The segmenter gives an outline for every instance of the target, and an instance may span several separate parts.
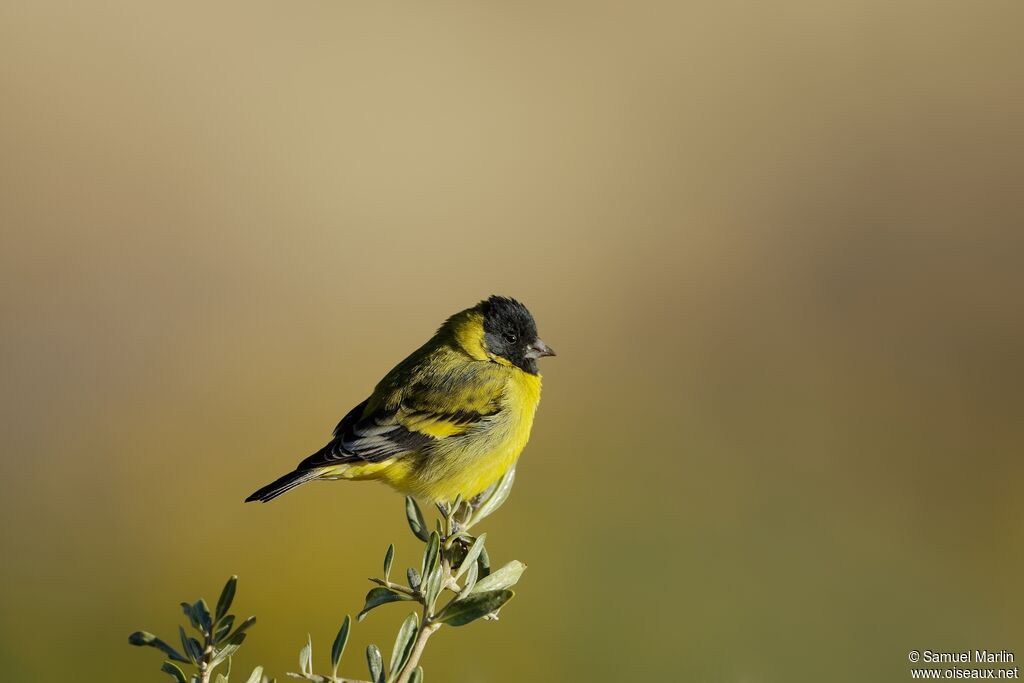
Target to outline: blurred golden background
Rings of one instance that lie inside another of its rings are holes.
[[[909,680],[908,649],[1023,648],[1024,292],[1024,48],[1020,2],[886,2],[684,3],[387,3],[7,2],[0,9],[0,186],[3,418],[0,674],[5,681],[159,681],[157,653],[128,648],[126,636],[138,627],[173,636],[180,600],[215,596],[229,573],[241,575],[236,609],[260,619],[236,663],[244,671],[261,662],[281,680],[310,632],[321,669],[341,616],[357,611],[389,541],[397,541],[400,567],[417,562],[399,496],[378,484],[311,484],[267,506],[242,505],[242,498],[320,446],[344,413],[448,315],[494,292],[522,298],[559,356],[544,363],[545,394],[511,501],[485,524],[494,562],[521,559],[531,566],[500,622],[447,631],[433,639],[423,661],[430,682],[677,680],[744,683]],[[404,610],[385,606],[355,629],[344,671],[363,674],[362,648],[373,639],[388,652]]]

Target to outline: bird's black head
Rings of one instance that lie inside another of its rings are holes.
[[[538,336],[536,325],[533,317],[524,305],[515,300],[495,295],[477,305],[484,317],[484,344],[489,352],[532,374],[538,374],[537,358],[556,355]]]

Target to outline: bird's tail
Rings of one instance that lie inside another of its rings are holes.
[[[259,501],[265,503],[302,484],[317,478],[321,473],[316,470],[297,470],[283,476],[271,483],[261,488],[246,498],[245,502]]]

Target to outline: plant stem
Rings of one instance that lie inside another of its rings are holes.
[[[202,659],[198,664],[199,683],[209,683],[212,671],[210,667],[213,656],[212,634],[204,629],[204,647]]]
[[[325,678],[333,683],[371,683],[373,682],[360,679],[354,679],[339,677],[329,678],[331,677],[317,678],[318,677],[311,678],[304,674],[289,672],[287,675],[292,678],[308,680],[322,680]]]
[[[414,671],[423,652],[427,641],[434,632],[440,628],[441,623],[429,623],[425,615],[424,616],[421,622],[420,631],[409,658],[401,674],[395,683],[408,683],[413,671]]]
[[[369,580],[373,583],[407,595],[416,598],[419,596],[418,592],[404,585],[376,578],[370,578]]]

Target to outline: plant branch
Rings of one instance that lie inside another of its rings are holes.
[[[420,593],[417,591],[403,585],[377,578],[370,578],[369,580],[373,583],[407,595],[414,598],[419,599]]]
[[[339,677],[331,678],[331,677],[314,674],[312,676],[300,673],[288,672],[287,675],[292,678],[328,683],[374,683],[371,681]]]
[[[199,683],[209,683],[212,672],[211,664],[214,656],[214,650],[212,636],[212,625],[209,630],[204,627],[203,632],[204,639],[203,648],[203,654],[201,660],[197,662],[198,668]]]
[[[413,672],[418,665],[418,662],[425,648],[427,641],[434,632],[440,628],[441,623],[430,623],[425,614],[421,622],[421,627],[415,643],[408,660],[401,674],[395,683],[408,683]]]

